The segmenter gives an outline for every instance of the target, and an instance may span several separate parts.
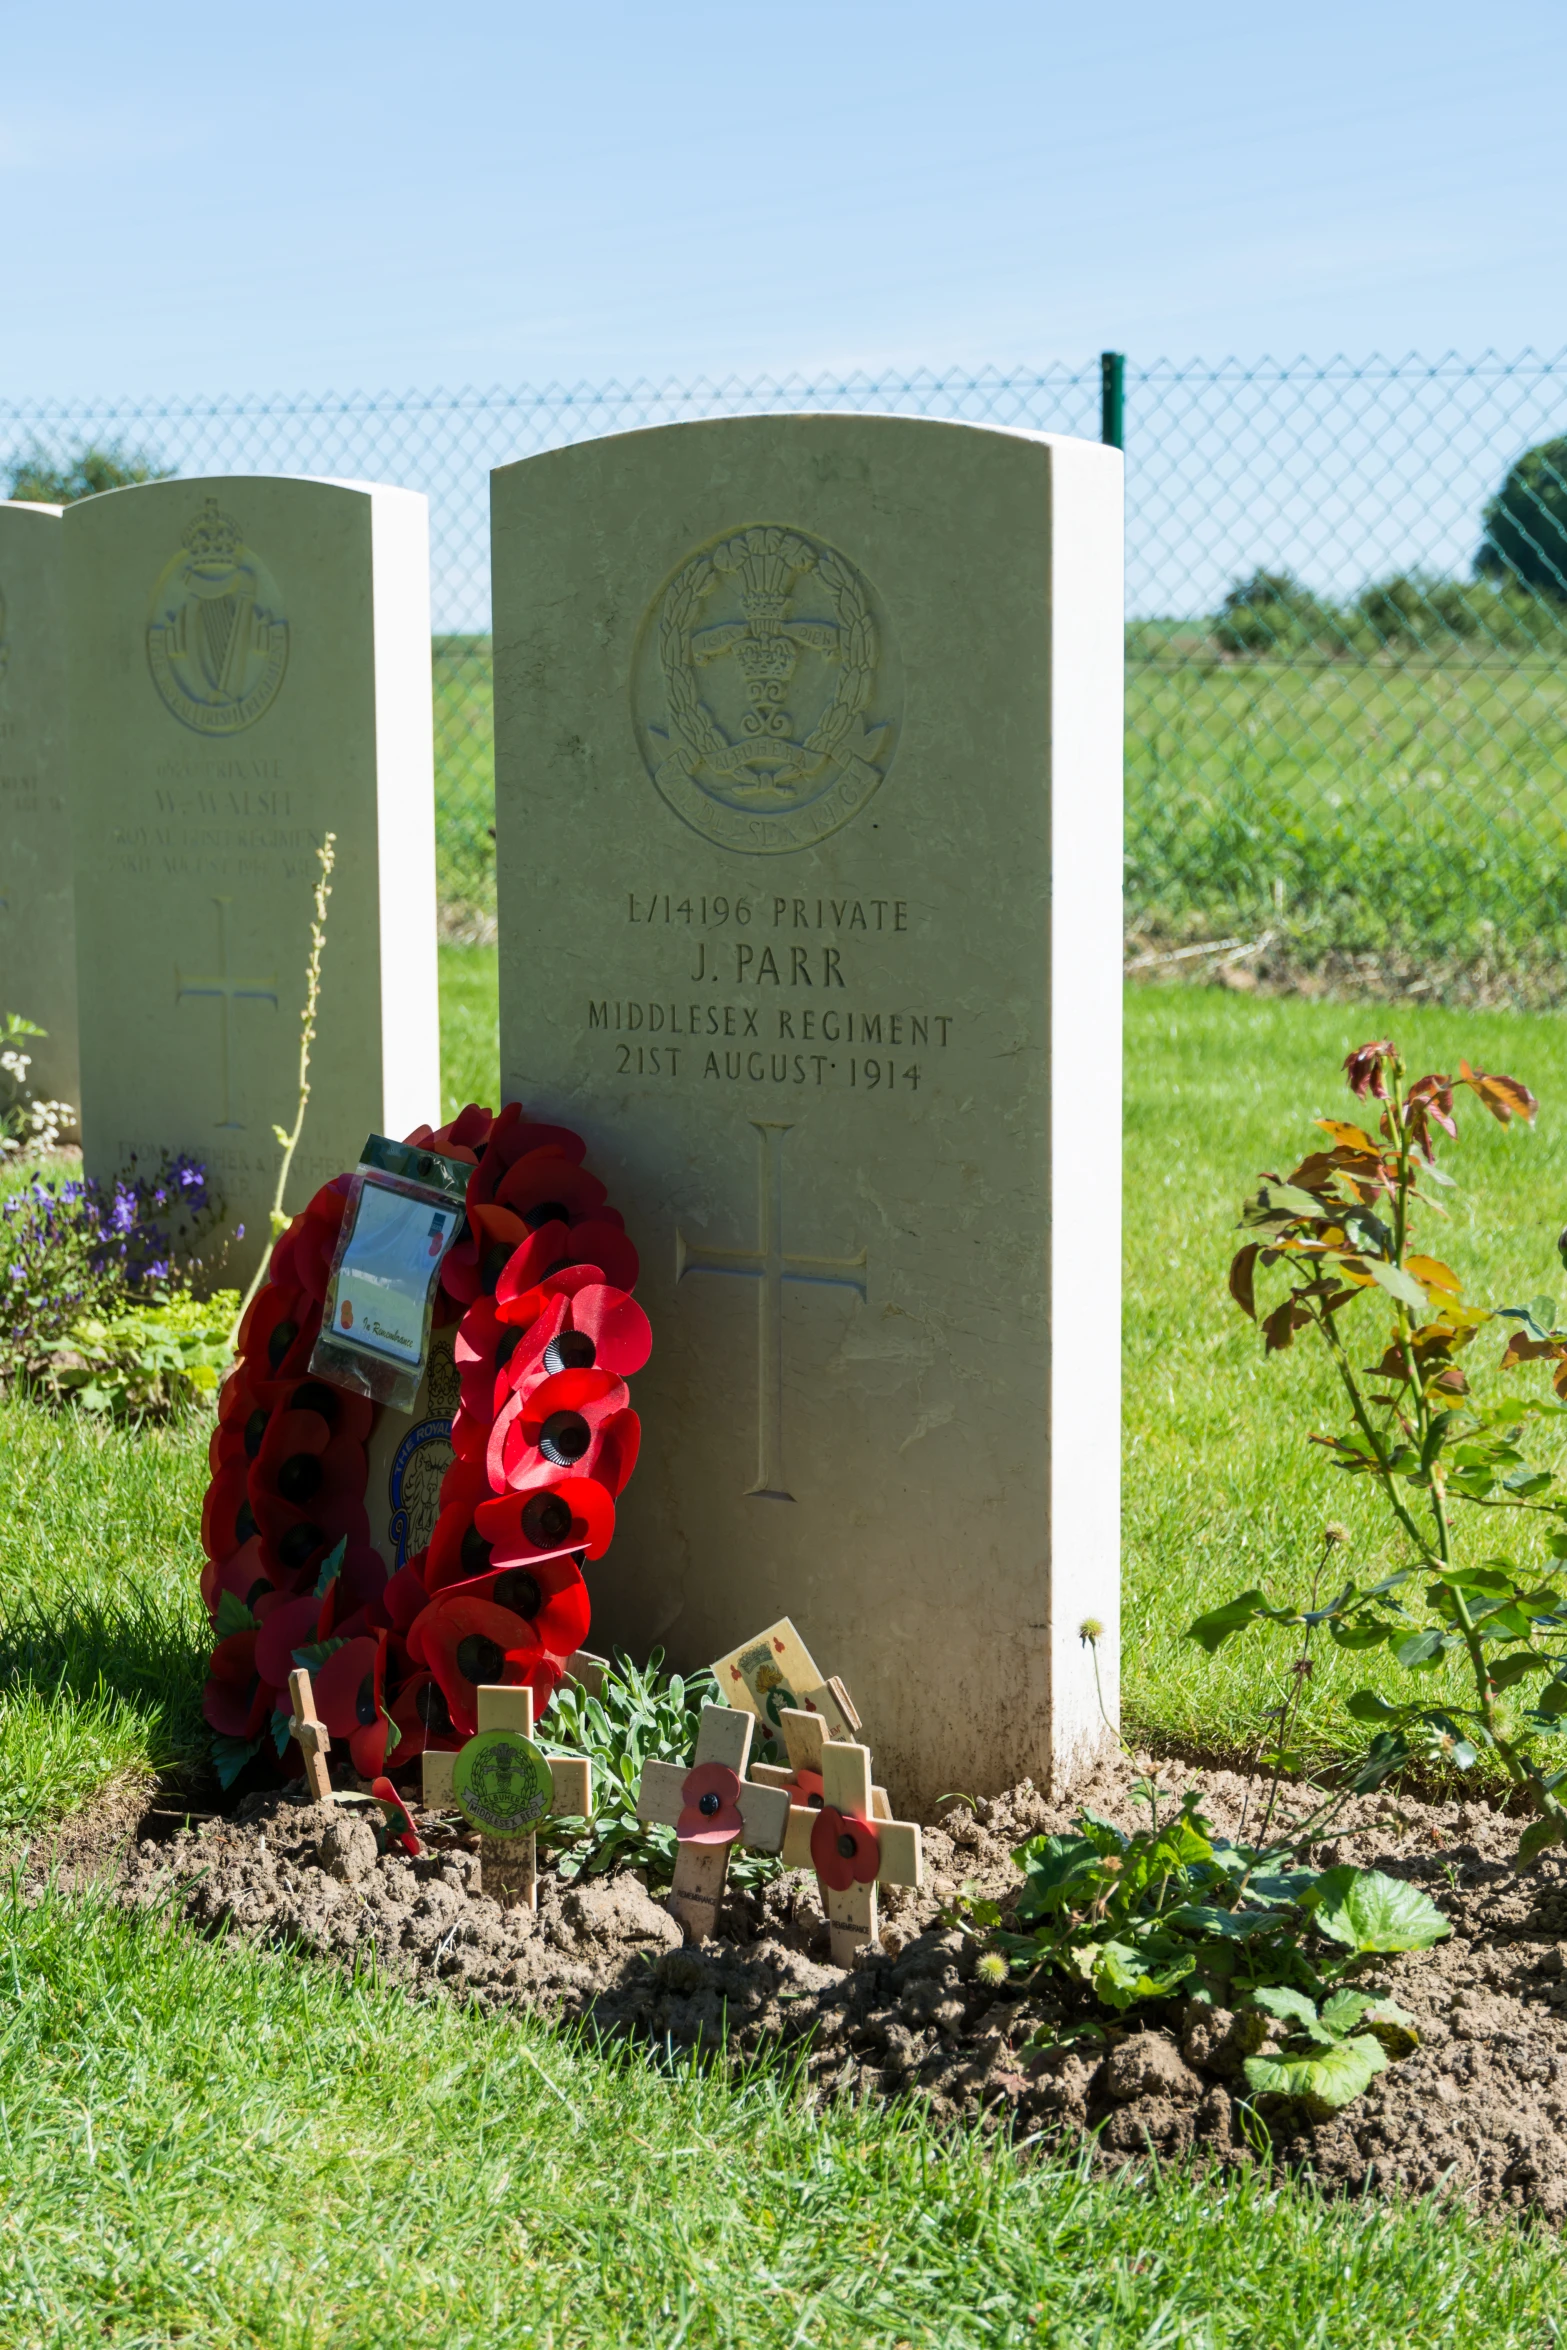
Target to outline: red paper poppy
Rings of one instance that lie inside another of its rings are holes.
[[[618,1497],[632,1474],[640,1449],[640,1422],[635,1412],[627,1408],[605,1424],[602,1430],[601,1445],[595,1466],[595,1473],[612,1495]]]
[[[320,1307],[303,1289],[268,1283],[261,1289],[247,1313],[238,1336],[238,1352],[260,1378],[304,1377],[320,1326]]]
[[[214,1475],[231,1459],[242,1455],[247,1459],[255,1459],[276,1401],[276,1382],[261,1373],[255,1364],[241,1360],[231,1370],[220,1393],[217,1424],[209,1444],[209,1463]]]
[[[460,1376],[462,1411],[474,1421],[489,1427],[504,1396],[501,1377],[527,1335],[523,1328],[500,1322],[494,1298],[480,1295],[464,1313],[454,1343],[454,1360]]]
[[[527,1121],[520,1103],[510,1103],[498,1113],[468,1192],[469,1213],[492,1202],[507,1173],[519,1160],[535,1150],[551,1148],[576,1164],[586,1157],[586,1148],[580,1137],[568,1129]]]
[[[795,1771],[788,1788],[791,1804],[802,1808],[819,1809],[824,1805],[823,1777],[819,1771],[801,1768]]]
[[[422,1580],[429,1595],[485,1573],[491,1564],[489,1543],[475,1530],[475,1512],[482,1499],[489,1498],[490,1488],[481,1471],[476,1476],[477,1489],[470,1485],[454,1495],[449,1504],[444,1498],[452,1473],[443,1482],[443,1500],[428,1546]]]
[[[475,1512],[476,1533],[490,1546],[490,1565],[523,1563],[581,1552],[597,1560],[607,1550],[614,1531],[615,1507],[608,1490],[595,1479],[561,1475],[480,1503]]]
[[[259,1735],[273,1706],[277,1690],[260,1679],[256,1666],[257,1632],[236,1633],[217,1643],[212,1655],[202,1698],[202,1712],[209,1725],[221,1736],[247,1740]]]
[[[284,1688],[296,1663],[295,1651],[311,1646],[321,1635],[319,1629],[323,1601],[313,1594],[296,1597],[274,1592],[261,1603],[260,1629],[257,1641],[257,1670],[273,1688]]]
[[[874,1884],[880,1867],[879,1839],[873,1823],[862,1816],[824,1804],[813,1824],[810,1843],[811,1862],[819,1879],[830,1891],[843,1892],[855,1883]]]
[[[422,1552],[387,1580],[375,1610],[390,1629],[405,1633],[428,1602],[430,1594],[425,1582],[423,1571],[427,1554]]]
[[[325,1659],[312,1676],[315,1701],[320,1718],[334,1738],[348,1739],[356,1729],[372,1725],[376,1719],[375,1673],[379,1643],[374,1636],[364,1635],[348,1640]]]
[[[486,1466],[494,1490],[531,1485],[560,1471],[587,1478],[595,1475],[603,1428],[627,1407],[627,1389],[610,1371],[567,1370],[546,1378],[526,1396],[514,1396],[498,1414],[487,1449]]]
[[[499,1306],[564,1270],[583,1266],[595,1267],[605,1283],[629,1292],[635,1285],[639,1269],[637,1251],[617,1221],[611,1221],[609,1210],[573,1226],[557,1220],[544,1224],[522,1238],[492,1284]],[[500,1211],[484,1210],[486,1216]]]
[[[520,1686],[529,1683],[535,1667],[546,1662],[523,1618],[490,1602],[440,1593],[414,1622],[407,1639],[412,1662],[425,1664],[434,1674],[444,1694],[455,1730],[464,1737],[477,1734],[476,1695],[480,1685],[505,1683]]]
[[[585,1643],[592,1615],[586,1584],[579,1567],[568,1556],[549,1559],[500,1563],[465,1584],[450,1586],[442,1597],[449,1599],[469,1598],[487,1601],[520,1617],[526,1625],[528,1643],[562,1665]]]
[[[295,1217],[274,1248],[269,1270],[269,1279],[280,1286],[295,1285],[319,1305],[324,1301],[351,1178],[345,1174],[319,1189],[300,1216]]]
[[[249,1498],[248,1482],[251,1465],[242,1452],[225,1462],[210,1482],[203,1502],[201,1534],[202,1548],[209,1559],[226,1559],[250,1543],[259,1531]]]
[[[418,1857],[423,1849],[417,1834],[411,1814],[389,1779],[383,1776],[376,1776],[372,1778],[371,1793],[387,1815],[387,1825],[391,1839],[411,1857]]]
[[[285,1576],[303,1574],[340,1535],[355,1543],[368,1544],[369,1526],[364,1500],[369,1474],[364,1446],[348,1435],[335,1435],[326,1419],[314,1411],[285,1411],[274,1414],[247,1482],[251,1507],[269,1557]]]
[[[675,1828],[678,1842],[722,1847],[736,1842],[745,1831],[739,1804],[741,1780],[730,1767],[714,1762],[695,1765],[682,1782],[682,1808]]]
[[[497,1188],[494,1202],[519,1216],[531,1232],[552,1221],[581,1222],[606,1201],[605,1185],[578,1161],[552,1148],[541,1148],[526,1153],[511,1166]]]
[[[643,1309],[624,1292],[592,1280],[571,1294],[552,1297],[524,1333],[509,1362],[501,1366],[506,1388],[522,1394],[542,1379],[567,1369],[597,1368],[625,1379],[644,1367],[652,1348],[651,1328]],[[497,1410],[505,1397],[497,1395]]]
[[[403,1682],[390,1706],[398,1734],[397,1742],[389,1747],[387,1767],[401,1771],[413,1763],[424,1751],[455,1751],[462,1742],[454,1728],[443,1689],[428,1668],[413,1668]]]
[[[202,1599],[215,1623],[221,1593],[228,1591],[253,1613],[262,1597],[274,1595],[274,1588],[267,1576],[262,1561],[259,1537],[254,1537],[223,1561],[208,1559],[202,1570],[200,1584]]]
[[[349,1733],[349,1755],[355,1769],[362,1777],[372,1777],[386,1767],[401,1738],[392,1709],[398,1693],[413,1672],[405,1641],[399,1635],[383,1633],[377,1642],[371,1694],[374,1706],[374,1720],[361,1723]],[[363,1714],[363,1694],[361,1690],[358,1710]]]

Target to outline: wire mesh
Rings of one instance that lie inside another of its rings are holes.
[[[1123,369],[1127,482],[1127,895],[1129,928],[1145,949],[1233,932],[1288,937],[1296,954],[1398,954],[1432,965],[1535,968],[1556,957],[1567,922],[1567,355],[1136,365]],[[408,394],[0,403],[0,446],[21,489],[91,448],[181,473],[290,472],[383,480],[423,489],[431,499],[440,872],[447,928],[474,934],[493,912],[493,792],[487,474],[495,464],[599,435],[696,417],[819,410],[920,414],[1100,436],[1102,377],[1098,358],[1078,369],[944,371]]]

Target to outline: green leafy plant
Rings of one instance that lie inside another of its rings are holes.
[[[214,1397],[231,1359],[229,1336],[238,1294],[225,1289],[203,1299],[185,1292],[155,1304],[126,1306],[103,1319],[91,1315],[75,1322],[53,1349],[46,1383],[56,1394],[73,1398],[82,1408],[120,1418],[163,1416]]]
[[[1567,1335],[1550,1295],[1496,1309],[1468,1303],[1453,1268],[1414,1246],[1416,1209],[1445,1214],[1428,1187],[1451,1188],[1452,1178],[1435,1164],[1438,1132],[1456,1139],[1455,1095],[1467,1090],[1502,1124],[1534,1119],[1536,1100],[1519,1081],[1461,1065],[1457,1078],[1432,1072],[1410,1082],[1395,1047],[1384,1039],[1361,1046],[1344,1063],[1351,1092],[1380,1106],[1377,1134],[1332,1118],[1317,1121],[1327,1139],[1283,1180],[1270,1173],[1244,1205],[1241,1223],[1253,1233],[1231,1264],[1230,1290],[1239,1308],[1260,1324],[1268,1354],[1286,1352],[1300,1332],[1315,1332],[1330,1354],[1349,1412],[1341,1432],[1314,1436],[1341,1472],[1369,1481],[1383,1499],[1405,1555],[1392,1572],[1364,1582],[1353,1573],[1326,1603],[1292,1609],[1253,1588],[1197,1619],[1189,1631],[1209,1652],[1259,1620],[1318,1631],[1351,1652],[1385,1645],[1411,1675],[1429,1675],[1450,1658],[1466,1667],[1472,1702],[1391,1701],[1365,1688],[1349,1699],[1350,1716],[1374,1732],[1350,1786],[1368,1790],[1413,1759],[1444,1761],[1462,1772],[1491,1756],[1535,1812],[1519,1843],[1519,1865],[1567,1838],[1566,1769],[1551,1759],[1567,1724],[1567,1590],[1486,1547],[1475,1557],[1464,1542],[1495,1543],[1500,1524],[1534,1518],[1554,1559],[1567,1559],[1567,1493],[1555,1491],[1556,1471],[1526,1457],[1530,1438],[1557,1435],[1567,1406]],[[1495,1322],[1510,1326],[1496,1372],[1549,1363],[1553,1391],[1482,1400],[1473,1392],[1471,1349]],[[1357,1360],[1345,1332],[1356,1306],[1388,1314],[1369,1365]],[[1263,1274],[1283,1275],[1284,1296],[1264,1312],[1255,1285]]]
[[[663,1650],[654,1649],[644,1670],[617,1651],[596,1696],[570,1681],[560,1689],[539,1733],[543,1746],[587,1755],[592,1759],[595,1811],[589,1822],[552,1824],[547,1836],[563,1879],[599,1875],[624,1867],[646,1868],[650,1888],[667,1886],[673,1871],[677,1842],[672,1828],[646,1825],[637,1817],[636,1802],[643,1763],[649,1759],[689,1763],[694,1757],[703,1706],[723,1702],[716,1680],[707,1670],[688,1678],[663,1674]],[[776,1859],[737,1848],[731,1857],[730,1881],[743,1887],[777,1876],[781,1865]]]
[[[1246,2057],[1243,2068],[1247,2084],[1259,2102],[1274,2100],[1302,2109],[1308,2118],[1321,2121],[1357,2098],[1389,2061],[1410,2053],[1419,2042],[1412,2019],[1392,2001],[1344,1988],[1332,1992],[1320,2005],[1293,1988],[1261,1987],[1254,1995],[1254,2008],[1284,2023],[1287,2028],[1278,2051]]]
[[[1268,2033],[1267,2017],[1288,2014],[1304,2032],[1306,2016],[1339,2037],[1365,2017],[1379,2057],[1368,2072],[1363,2049],[1352,2064],[1340,2055],[1310,2093],[1329,2103],[1347,2103],[1391,2054],[1406,2054],[1417,2043],[1408,2018],[1388,2014],[1367,1994],[1352,2011],[1345,2005],[1347,1976],[1371,1957],[1429,1947],[1451,1931],[1439,1908],[1420,1889],[1374,1871],[1342,1865],[1319,1871],[1295,1863],[1300,1831],[1269,1847],[1216,1836],[1192,1791],[1162,1820],[1158,1791],[1143,1780],[1135,1790],[1150,1807],[1150,1827],[1129,1834],[1085,1807],[1074,1833],[1035,1836],[1013,1854],[1024,1880],[1012,1907],[972,1899],[962,1905],[965,1922],[984,1931],[1012,1972],[1032,1981],[1044,1973],[1085,1988],[1097,2006],[1117,2011],[1177,1997],[1241,2010],[1254,2018],[1256,2047]]]

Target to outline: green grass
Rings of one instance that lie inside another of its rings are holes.
[[[1560,2340],[1557,2248],[1429,2204],[1335,2209],[1271,2181],[1090,2181],[1063,2165],[1021,2166],[970,2136],[944,2145],[918,2120],[865,2107],[815,2117],[764,2071],[737,2088],[692,2071],[596,2057],[530,2022],[503,2026],[239,1946],[225,1951],[100,1901],[53,1898],[12,1909],[0,1941],[0,2100],[7,2186],[0,2218],[0,2339],[21,2346],[109,2342],[127,2350],[376,2345],[378,2350],[691,2350],[717,2344],[764,2350],[1111,2344],[1339,2350],[1343,2343],[1535,2345]]]
[[[1567,1217],[1567,1030],[1552,1016],[1315,1005],[1174,988],[1130,993],[1127,1004],[1124,1527],[1126,1628],[1123,1702],[1128,1723],[1151,1742],[1236,1752],[1258,1735],[1263,1709],[1279,1702],[1294,1645],[1287,1634],[1251,1634],[1208,1659],[1181,1634],[1195,1613],[1256,1582],[1295,1598],[1308,1591],[1327,1519],[1350,1526],[1356,1563],[1390,1556],[1373,1493],[1329,1467],[1309,1433],[1338,1426],[1343,1406],[1319,1345],[1264,1359],[1259,1336],[1224,1290],[1239,1200],[1263,1168],[1285,1174],[1314,1139],[1313,1117],[1353,1109],[1337,1066],[1352,1044],[1391,1034],[1416,1068],[1455,1067],[1459,1056],[1521,1076],[1542,1099],[1536,1129],[1503,1129],[1460,1096],[1461,1142],[1442,1154],[1458,1181],[1448,1223],[1420,1227],[1479,1302],[1511,1303],[1564,1287],[1554,1241]],[[1342,1701],[1359,1684],[1391,1690],[1402,1677],[1383,1651],[1357,1658],[1322,1644],[1307,1722],[1329,1748],[1355,1738]],[[1351,1309],[1362,1360],[1375,1359],[1385,1318],[1369,1303]],[[1498,1531],[1490,1539],[1519,1558],[1541,1556],[1510,1521]],[[1479,1360],[1495,1360],[1501,1343],[1488,1334],[1475,1343]]]
[[[765,2071],[741,2086],[597,2056],[530,2023],[502,2026],[246,1948],[226,1950],[58,1893],[0,1921],[0,2342],[153,2345],[638,2345],[1138,2345],[1542,2344],[1562,2340],[1557,2247],[1431,2204],[1330,2207],[1281,2182],[1093,2181],[1062,2165],[1023,2167],[970,2139],[942,2146],[916,2121],[867,2109],[813,2118]],[[1359,1558],[1380,1555],[1376,1516],[1305,1440],[1332,1412],[1332,1389],[1308,1353],[1270,1361],[1223,1291],[1236,1203],[1255,1175],[1309,1144],[1312,1114],[1346,1106],[1336,1066],[1353,1043],[1391,1031],[1414,1060],[1452,1064],[1460,1051],[1526,1078],[1543,1099],[1538,1131],[1503,1133],[1476,1112],[1449,1162],[1462,1183],[1441,1249],[1481,1296],[1561,1290],[1553,1239],[1567,1215],[1567,1033],[1552,1018],[1354,1009],[1172,989],[1129,996],[1126,1132],[1126,1714],[1140,1735],[1161,1744],[1240,1750],[1277,1694],[1291,1643],[1256,1637],[1207,1660],[1179,1635],[1193,1612],[1249,1582],[1302,1590],[1325,1516],[1352,1524]],[[194,1590],[205,1431],[200,1423],[134,1436],[0,1401],[0,1829],[32,1831],[125,1771],[199,1753],[204,1622]],[[443,951],[448,1111],[495,1088],[494,950]],[[1313,1695],[1319,1736],[1343,1735],[1342,1697],[1367,1670],[1328,1651]]]
[[[1525,968],[1542,960],[1544,931],[1562,943],[1562,885],[1567,876],[1567,673],[1559,659],[1456,652],[1445,658],[1217,660],[1210,654],[1129,663],[1127,677],[1127,900],[1137,919],[1222,934],[1231,926],[1287,928],[1297,949],[1396,950],[1431,963],[1487,959]]]

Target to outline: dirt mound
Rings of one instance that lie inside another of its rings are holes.
[[[1068,1827],[1077,1806],[1053,1807],[1028,1784],[928,1831],[926,1888],[890,1895],[882,1945],[847,1975],[826,1965],[827,1933],[811,1880],[796,1875],[729,1898],[718,1940],[688,1950],[668,1914],[632,1873],[568,1884],[544,1869],[536,1917],[485,1899],[472,1838],[427,1818],[422,1857],[380,1856],[364,1821],[284,1794],[250,1798],[235,1817],[136,1844],[126,1857],[123,1898],[139,1905],[174,1900],[193,1923],[283,1944],[345,1966],[372,1956],[388,1981],[446,1990],[496,2012],[521,2005],[619,2037],[745,2055],[766,2045],[797,2049],[816,2094],[920,2095],[944,2118],[1012,2129],[1018,2141],[1050,2147],[1091,2134],[1107,2162],[1199,2148],[1223,2163],[1250,2164],[1259,2125],[1236,2097],[1259,2019],[1171,2000],[1081,2034],[1084,2006],[1060,1981],[993,1992],[976,1980],[973,1948],[940,1917],[961,1885],[998,1895],[1017,1883],[1010,1847],[1036,1829]],[[1313,1861],[1369,1864],[1422,1885],[1453,1923],[1453,1937],[1429,1952],[1388,1959],[1359,1983],[1392,1995],[1418,2019],[1422,2045],[1335,2119],[1276,2138],[1279,2151],[1333,2186],[1417,2191],[1443,2186],[1475,2203],[1567,2214],[1567,1872],[1552,1858],[1521,1879],[1509,1864],[1518,1826],[1481,1805],[1440,1807],[1382,1795],[1357,1802]],[[1202,1780],[1207,1814],[1222,1832],[1257,1831],[1257,1789],[1222,1772]],[[1136,1767],[1117,1762],[1075,1796],[1128,1826],[1147,1822],[1129,1794]],[[1160,1782],[1176,1797],[1196,1774],[1166,1764]]]

